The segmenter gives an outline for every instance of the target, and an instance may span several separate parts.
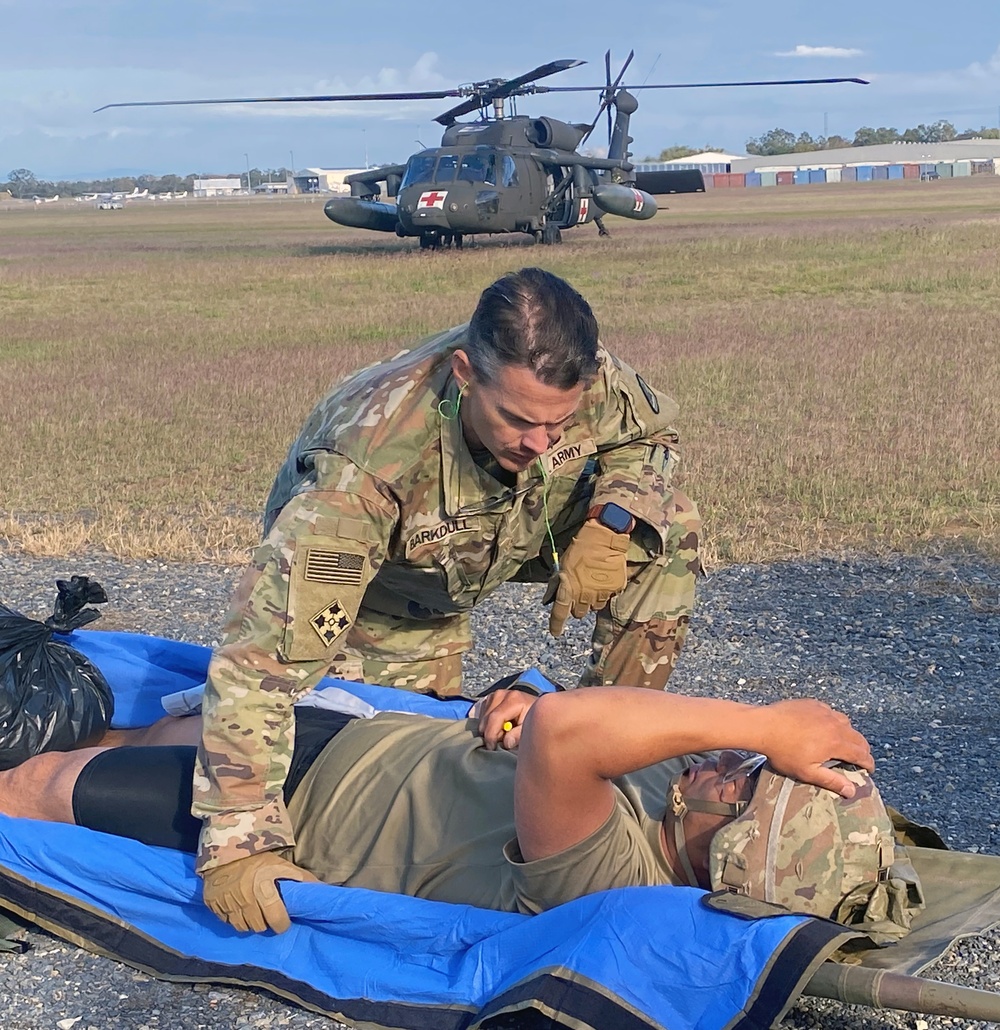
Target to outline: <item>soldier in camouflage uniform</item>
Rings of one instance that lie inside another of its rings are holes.
[[[312,412],[272,487],[265,515],[266,536],[237,590],[223,643],[212,658],[205,698],[205,730],[195,783],[195,814],[204,819],[199,872],[291,845],[294,836],[280,796],[293,745],[291,704],[327,674],[447,697],[461,691],[461,656],[470,646],[469,611],[504,581],[549,581],[553,607],[549,630],[560,635],[566,619],[597,611],[592,653],[578,685],[626,684],[663,689],[683,642],[694,598],[700,522],[693,504],[671,485],[678,461],[675,405],[599,345],[595,318],[585,300],[562,280],[537,268],[501,278],[484,292],[471,322],[431,338],[413,350],[354,374],[332,391]]]

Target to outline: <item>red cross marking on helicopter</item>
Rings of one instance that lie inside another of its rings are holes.
[[[580,198],[577,222],[579,224],[583,223],[586,221],[589,211],[589,198]]]
[[[428,207],[443,208],[443,204],[448,192],[431,191],[422,193],[418,201],[417,207]]]

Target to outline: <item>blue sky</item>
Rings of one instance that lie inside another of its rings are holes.
[[[714,144],[741,153],[746,140],[777,126],[797,132],[850,134],[861,125],[904,127],[945,118],[960,128],[997,125],[1000,114],[1000,4],[995,0],[768,0],[696,0],[630,5],[583,0],[568,5],[512,0],[494,5],[438,0],[422,5],[212,0],[135,3],[128,0],[0,0],[0,177],[21,166],[48,180],[146,173],[238,173],[247,167],[313,166],[350,167],[403,160],[421,143],[436,145],[440,130],[431,120],[451,102],[123,109],[92,113],[95,107],[117,101],[449,88],[479,79],[514,76],[555,58],[579,58],[589,63],[548,80],[551,85],[598,85],[603,78],[603,53],[609,46],[620,61],[632,47],[637,53],[626,81],[678,82],[861,75],[873,85],[645,92],[632,123],[637,159],[674,144]],[[596,110],[596,96],[570,94],[522,98],[520,112],[588,122]]]

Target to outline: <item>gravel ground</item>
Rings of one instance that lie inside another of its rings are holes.
[[[1000,566],[979,556],[958,553],[925,557],[826,556],[765,566],[732,566],[705,579],[691,641],[671,688],[759,702],[795,695],[814,695],[849,713],[872,742],[879,761],[878,778],[887,801],[921,821],[933,823],[954,848],[1000,854],[1000,796],[995,757],[1000,730],[997,670],[1000,664]],[[333,1022],[254,991],[162,983],[112,961],[92,956],[36,930],[24,933],[32,948],[23,955],[0,957],[0,1024],[7,1030],[156,1030],[335,1027]],[[101,581],[111,598],[95,628],[132,630],[209,644],[215,640],[237,570],[215,566],[116,561],[108,558],[40,559],[0,551],[0,600],[30,615],[50,613],[55,579],[83,573]],[[468,665],[470,689],[485,686],[501,675],[535,663],[568,684],[587,651],[587,624],[575,624],[559,642],[547,636],[536,588],[507,587],[477,611],[474,627],[479,645]],[[995,1027],[999,1025],[874,1011],[806,999],[793,1009],[783,1025],[788,1029],[863,1030]],[[1000,992],[1000,930],[960,944],[927,975]]]

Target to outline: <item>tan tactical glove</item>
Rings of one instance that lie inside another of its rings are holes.
[[[203,897],[205,905],[221,919],[242,932],[250,930],[260,933],[269,927],[277,933],[283,933],[291,926],[290,920],[277,888],[276,881],[281,878],[303,882],[319,882],[316,877],[283,858],[276,851],[267,851],[207,870],[203,875]]]
[[[543,602],[554,601],[550,616],[549,631],[554,636],[560,636],[570,615],[577,619],[584,618],[590,611],[602,609],[612,596],[622,590],[627,583],[626,554],[630,541],[628,533],[618,533],[595,521],[589,519],[582,526],[563,555],[559,571],[549,582]]]

